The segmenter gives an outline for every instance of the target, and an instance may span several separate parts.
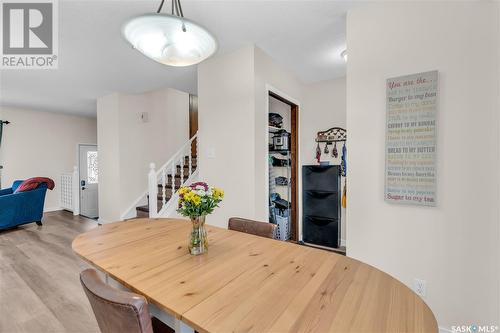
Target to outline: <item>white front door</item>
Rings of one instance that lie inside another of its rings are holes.
[[[90,218],[98,218],[98,153],[96,145],[79,145],[79,164],[80,186],[80,214]]]

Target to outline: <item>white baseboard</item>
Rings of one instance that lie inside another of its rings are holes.
[[[345,239],[341,239],[340,242],[340,246],[346,247],[346,240]]]
[[[437,328],[439,329],[439,333],[452,333],[453,331],[448,328],[447,328],[440,326]]]
[[[61,207],[46,207],[48,208],[44,208],[44,213],[47,212],[51,212],[63,210],[62,209]]]

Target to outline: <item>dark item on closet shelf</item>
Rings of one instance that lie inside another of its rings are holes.
[[[280,128],[282,127],[283,121],[283,117],[280,115],[276,113],[269,113],[269,126]]]
[[[291,165],[291,159],[283,159],[277,158],[273,156],[271,157],[272,161],[272,166],[277,167],[283,167]]]
[[[279,209],[275,207],[274,210],[276,215],[281,217],[288,218],[290,215],[290,210],[286,208],[284,209]]]
[[[286,209],[280,209],[276,207],[274,205],[270,207],[270,212],[269,217],[270,215],[270,222],[276,224],[278,223],[278,221],[277,217],[282,218],[288,218],[289,216],[289,209],[285,208]]]
[[[290,207],[290,203],[286,200],[282,199],[278,193],[272,193],[271,196],[271,201],[277,209],[287,209]]]
[[[288,178],[281,176],[275,178],[275,184],[279,186],[287,186],[288,184]]]
[[[303,242],[334,248],[338,248],[340,244],[341,195],[340,176],[341,171],[340,166],[336,165],[324,166],[311,165],[302,167],[302,177],[303,187],[302,191],[303,213],[302,223],[303,237]]]
[[[280,198],[280,199],[273,201],[273,204],[274,202],[276,208],[281,209],[288,209],[290,206],[289,202],[286,200]]]
[[[272,193],[271,192],[270,197],[271,202],[273,202],[273,201],[281,198],[279,194],[277,193]]]
[[[289,133],[285,130],[279,130],[273,137],[273,150],[284,151],[288,151],[290,148],[290,140],[291,134]]]

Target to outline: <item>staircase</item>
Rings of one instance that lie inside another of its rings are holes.
[[[189,140],[163,165],[158,170],[153,162],[150,165],[150,170],[148,176],[148,188],[129,208],[122,216],[122,220],[137,217],[155,218],[172,216],[176,212],[178,199],[178,191],[181,186],[188,185],[197,180],[198,176],[197,154],[198,144],[197,133]]]
[[[165,184],[165,191],[163,191],[163,183],[157,183],[157,209],[159,212],[163,208],[164,204],[169,202],[181,186],[181,168],[182,170],[184,179],[189,179],[192,174],[197,171],[197,162],[196,155],[191,155],[191,174],[189,168],[189,156],[184,156],[184,165],[181,167],[180,163],[175,166],[174,182],[172,182],[172,177],[171,173],[167,174],[167,178]],[[149,219],[150,215],[150,206],[149,204],[150,196],[151,195],[147,194],[148,204],[136,207],[137,217],[140,218],[144,217]]]

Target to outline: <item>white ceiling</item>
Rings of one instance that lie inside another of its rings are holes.
[[[92,116],[96,115],[96,98],[113,92],[138,93],[162,87],[171,87],[195,94],[197,86],[196,66],[184,68],[167,67],[150,60],[131,48],[121,36],[121,25],[131,16],[155,11],[160,1],[79,1],[59,0],[59,68],[55,70],[3,70],[0,74],[0,101],[3,106],[11,106]],[[294,72],[303,82],[308,83],[345,76],[345,65],[339,54],[345,47],[345,16],[352,3],[336,1],[259,1],[255,0],[239,1],[195,1],[183,0],[182,5],[185,16],[200,23],[214,33],[219,42],[218,54],[226,53],[250,43],[255,43],[278,62]],[[170,1],[166,0],[163,12],[170,12]]]

